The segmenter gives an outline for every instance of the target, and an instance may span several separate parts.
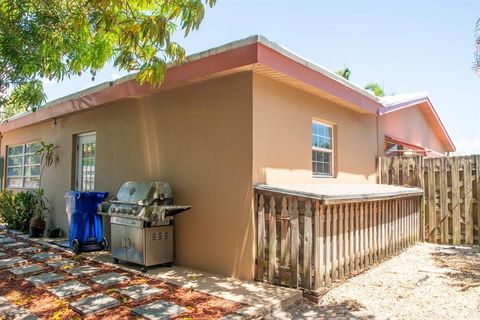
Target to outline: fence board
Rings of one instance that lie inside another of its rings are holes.
[[[451,185],[452,193],[451,209],[452,215],[453,241],[453,245],[461,244],[461,229],[460,216],[461,212],[460,203],[460,188],[459,184],[460,184],[459,180],[460,176],[459,171],[459,163],[458,158],[452,158],[451,165],[451,173],[452,187]]]
[[[475,175],[474,180],[476,188],[475,189],[476,193],[475,197],[476,201],[476,211],[475,216],[477,217],[475,226],[477,231],[477,244],[480,244],[480,155],[476,155],[478,156],[475,156]]]
[[[281,260],[280,273],[280,282],[283,286],[288,284],[288,266],[290,258],[289,250],[290,244],[290,227],[289,218],[290,220],[288,209],[288,201],[286,196],[282,197],[281,222],[281,255],[280,262]]]
[[[303,239],[304,243],[303,262],[303,272],[304,278],[303,287],[308,290],[312,289],[311,288],[311,268],[312,260],[311,262],[312,244],[312,214],[311,203],[310,199],[305,201],[304,222],[304,234]]]
[[[331,226],[332,222],[331,211],[331,206],[328,206],[326,210],[326,223],[325,244],[325,249],[326,253],[325,254],[326,264],[325,283],[327,286],[331,284],[332,260],[331,262]]]
[[[291,214],[290,212],[291,218],[291,237],[290,241],[291,245],[290,264],[290,284],[293,288],[298,286],[298,275],[299,253],[299,245],[295,245],[299,243],[299,218],[298,205],[298,201],[297,197],[293,197],[292,203]]]
[[[398,247],[403,247],[415,239],[426,240],[434,243],[447,244],[475,244],[480,245],[480,155],[471,156],[430,158],[401,156],[395,157],[383,157],[377,162],[380,164],[378,182],[384,184],[396,184],[401,183],[423,188],[425,193],[421,203],[413,206],[415,211],[412,216],[402,216],[402,203],[398,203],[399,208],[397,214],[393,213],[393,223],[391,232],[387,222],[386,230],[387,252],[390,245],[394,251]],[[410,222],[419,227],[421,232],[413,234],[412,240],[407,236],[412,233]],[[392,231],[395,242],[388,244]],[[396,235],[405,233],[405,237],[397,240]],[[399,222],[394,218],[398,215],[400,218]]]
[[[276,231],[277,227],[276,210],[276,206],[275,197],[271,195],[270,199],[269,212],[269,230],[268,234],[269,238],[268,245],[269,259],[268,270],[268,274],[269,282],[273,283],[275,279],[275,275],[277,268],[277,261],[276,257],[277,249],[277,238]]]
[[[343,206],[341,203],[338,208],[338,275],[339,279],[343,279],[344,277],[344,238],[343,240],[344,233],[343,229],[344,225],[343,218]]]
[[[464,166],[463,174],[464,188],[464,209],[465,231],[465,244],[469,245],[473,244],[473,197],[472,190],[473,192],[472,179],[472,159],[468,158],[463,158]]]
[[[258,202],[257,226],[257,274],[256,279],[263,282],[265,259],[265,215],[264,196],[260,195]]]

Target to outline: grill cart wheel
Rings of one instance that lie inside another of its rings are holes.
[[[72,242],[72,249],[75,254],[77,254],[81,252],[81,247],[80,243],[78,239],[74,239]]]
[[[107,241],[106,237],[103,237],[103,239],[101,245],[103,250],[108,251],[110,249],[108,239]]]
[[[113,260],[114,264],[119,264],[119,259],[118,258],[114,258]]]
[[[142,268],[141,266],[141,272],[146,273],[148,271],[147,267],[143,266]]]

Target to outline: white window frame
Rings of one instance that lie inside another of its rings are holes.
[[[37,175],[25,175],[25,167],[39,166],[41,171],[41,160],[39,156],[40,162],[37,164],[26,164],[26,157],[31,156],[37,154],[34,152],[26,153],[26,145],[36,144],[40,144],[40,141],[34,141],[12,145],[7,146],[6,155],[6,161],[5,168],[6,166],[5,179],[5,187],[8,189],[23,189],[34,190],[40,188],[40,178],[41,172]],[[9,165],[9,157],[22,157],[22,165]],[[31,186],[25,186],[25,180],[28,178],[38,178],[38,185],[33,187]],[[22,171],[20,176],[12,176],[8,173],[10,168],[19,168],[20,166]],[[17,178],[22,179],[22,185],[20,186],[9,185],[9,178]],[[12,156],[9,153],[11,148],[19,147],[20,145],[22,148],[22,153]]]
[[[96,169],[96,155],[97,151],[96,144],[96,132],[91,132],[87,133],[76,135],[76,163],[75,186],[75,190],[82,191],[94,191],[95,187]],[[84,144],[88,144],[93,142],[95,145],[95,156],[94,154],[95,161],[93,175],[93,188],[88,190],[82,189],[83,185],[82,184],[83,174],[82,169],[82,160],[83,160],[80,146]]]
[[[313,158],[311,159],[312,169],[312,174],[314,178],[334,178],[335,162],[335,138],[334,125],[326,122],[321,121],[314,119],[311,126],[315,124],[323,126],[330,128],[332,133],[331,138],[331,149],[320,147],[313,146],[313,144],[311,144],[312,151],[316,151],[323,152],[331,154],[330,159],[331,159],[330,168],[330,174],[326,174],[318,173],[314,171],[313,162],[314,162]],[[311,131],[311,138],[313,138],[313,134]]]

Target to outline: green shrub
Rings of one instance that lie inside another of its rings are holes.
[[[29,223],[34,213],[36,202],[36,195],[31,192],[22,192],[14,193],[10,191],[2,191],[0,194],[0,216],[7,225],[9,229],[18,230],[24,232],[28,232],[29,228]]]

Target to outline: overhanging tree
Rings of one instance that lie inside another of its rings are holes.
[[[376,83],[374,82],[368,84],[364,87],[365,89],[366,90],[371,91],[374,95],[378,97],[382,97],[385,96],[385,93],[382,87]]]
[[[217,0],[25,0],[0,0],[0,106],[5,113],[10,114],[24,110],[34,111],[46,100],[41,78],[57,81],[87,72],[94,78],[97,71],[109,61],[117,68],[131,72],[138,72],[137,79],[140,84],[159,85],[163,79],[167,62],[181,62],[185,57],[185,50],[181,45],[172,40],[172,36],[176,31],[183,32],[186,37],[192,30],[198,29],[204,16],[205,6],[212,7]]]

